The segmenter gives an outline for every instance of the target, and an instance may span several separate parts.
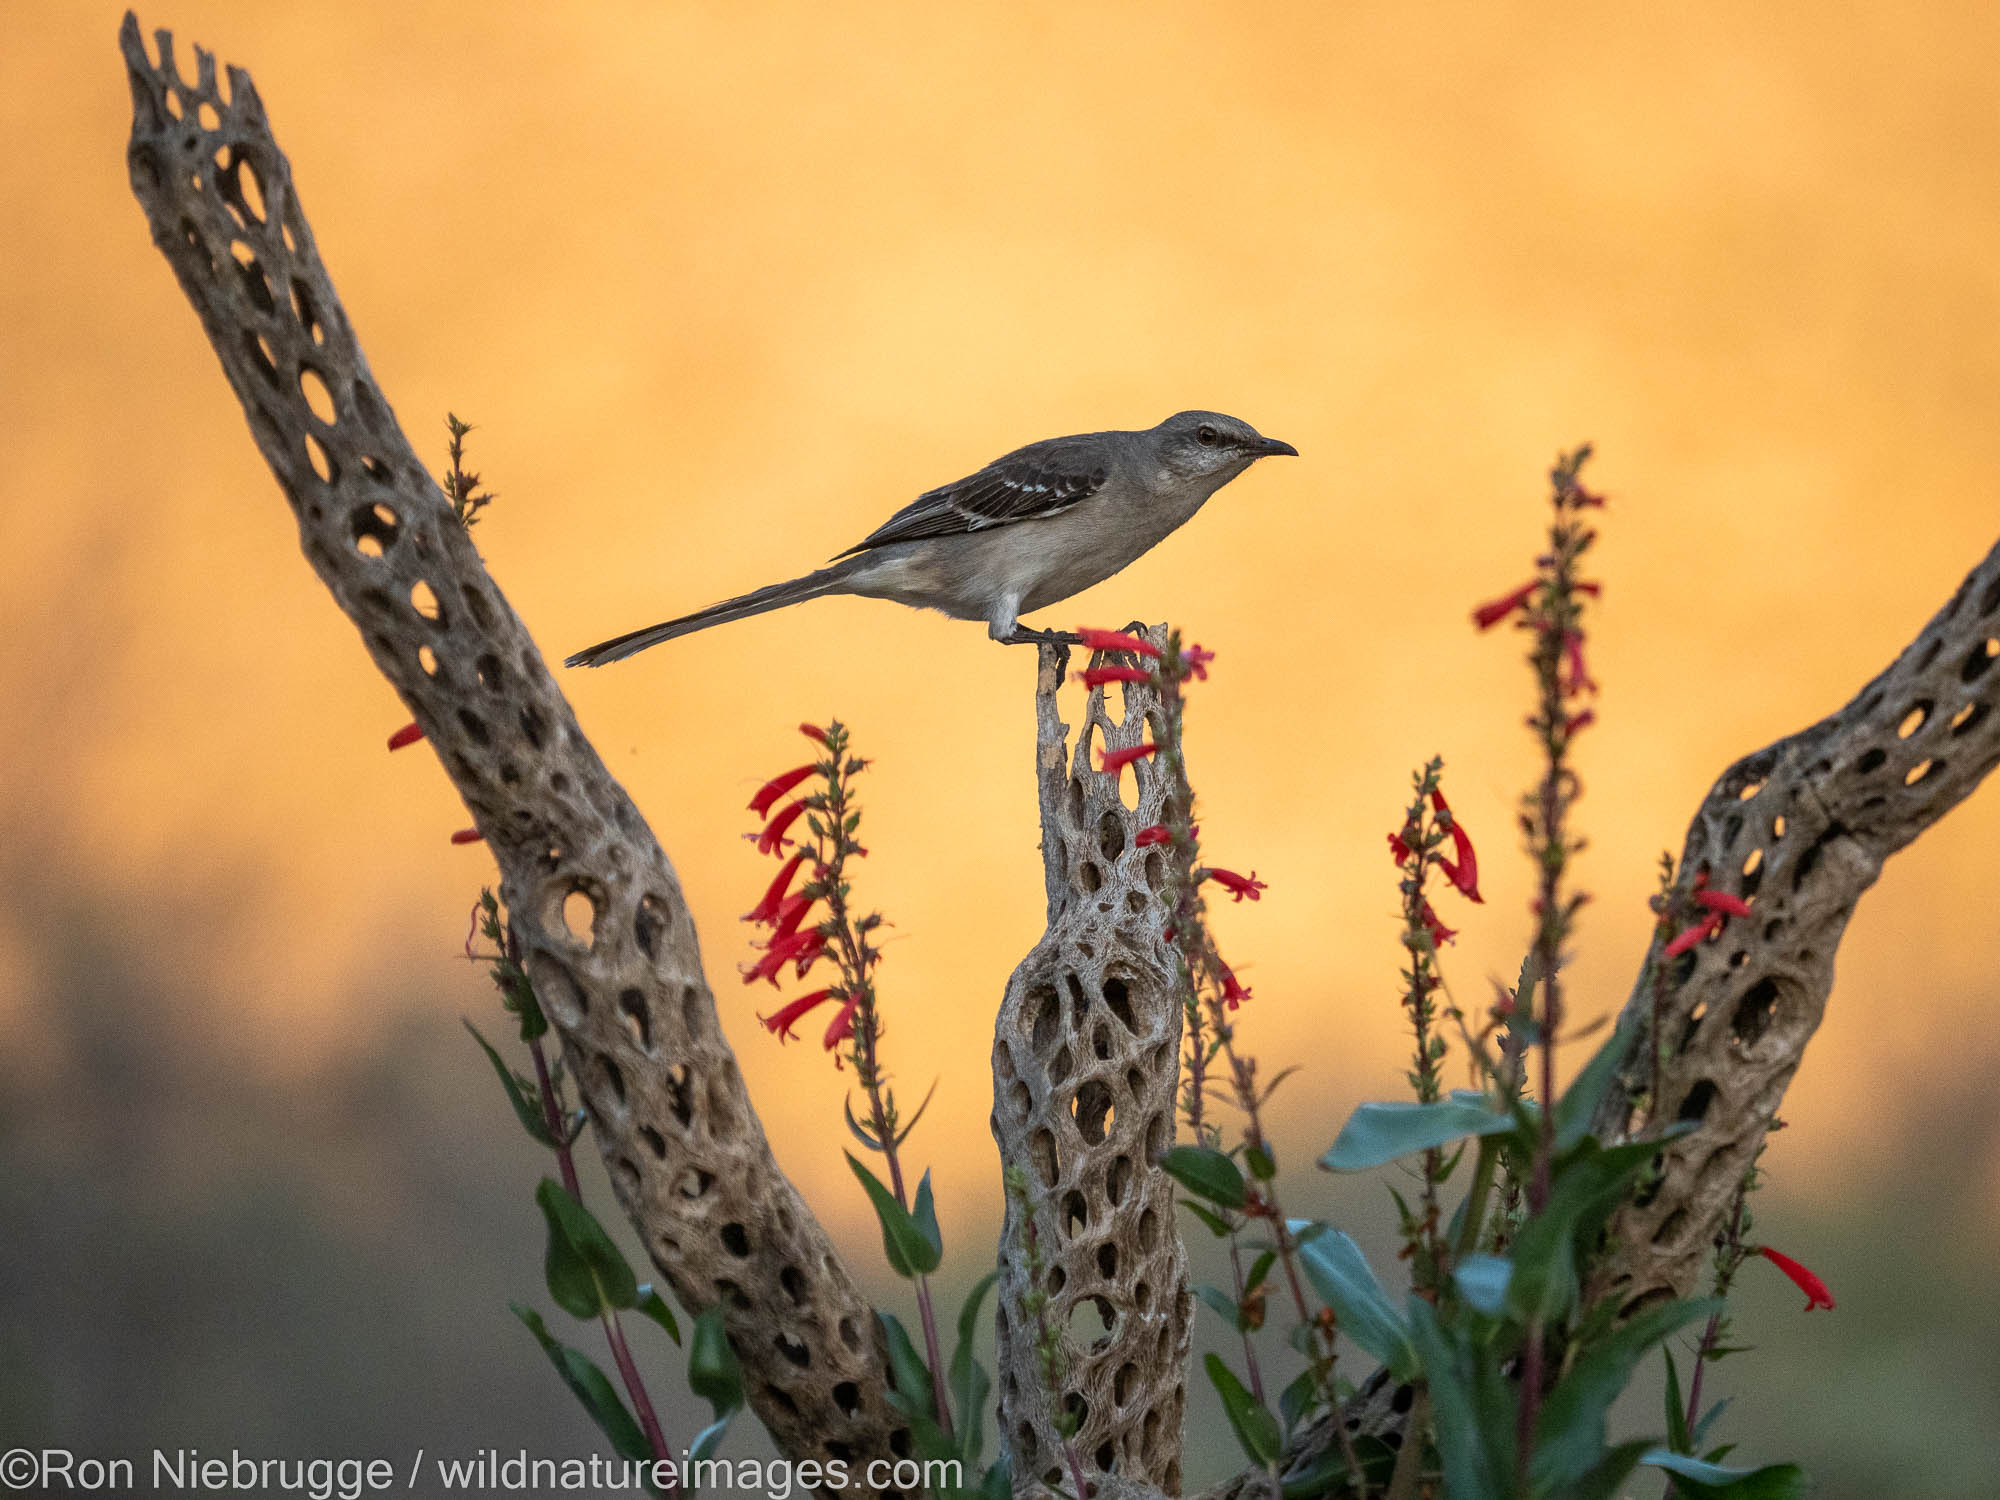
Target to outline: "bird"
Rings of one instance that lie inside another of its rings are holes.
[[[1298,456],[1292,444],[1263,436],[1243,420],[1212,411],[1188,410],[1145,430],[1096,432],[1041,440],[1011,451],[962,479],[927,491],[826,567],[594,645],[567,658],[566,666],[601,666],[693,632],[829,595],[848,594],[885,599],[987,624],[990,637],[1002,643],[1075,642],[1074,635],[1025,628],[1018,616],[1055,604],[1118,573],[1190,519],[1214,493],[1264,456]]]

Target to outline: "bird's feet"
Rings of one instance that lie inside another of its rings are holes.
[[[1001,644],[1024,644],[1073,646],[1083,644],[1083,637],[1075,633],[1052,630],[1035,630],[1017,623],[1007,635],[995,637]]]

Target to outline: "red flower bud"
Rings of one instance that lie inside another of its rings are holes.
[[[1182,660],[1189,674],[1198,680],[1207,681],[1207,665],[1214,660],[1216,654],[1203,648],[1199,643],[1192,643],[1182,653]]]
[[[1399,866],[1409,862],[1412,851],[1402,835],[1397,833],[1391,833],[1386,836],[1393,860]]]
[[[1146,669],[1122,666],[1108,666],[1087,669],[1078,674],[1079,679],[1086,687],[1095,688],[1111,682],[1146,683],[1152,681],[1152,673]]]
[[[1258,880],[1254,872],[1248,877],[1220,867],[1206,867],[1197,873],[1197,880],[1213,879],[1230,892],[1234,901],[1239,903],[1246,897],[1253,901],[1261,900],[1261,892],[1268,888],[1267,884]]]
[[[1583,637],[1578,631],[1565,631],[1564,640],[1565,669],[1560,682],[1561,690],[1566,694],[1595,693],[1598,685],[1589,676],[1583,656]]]
[[[1741,917],[1751,916],[1751,906],[1741,898],[1732,894],[1714,890],[1702,889],[1695,892],[1695,901],[1712,912]]]
[[[1526,607],[1539,586],[1539,581],[1530,581],[1509,594],[1477,607],[1471,616],[1477,628],[1483,631],[1490,628],[1508,616]]]
[[[807,764],[786,772],[772,779],[763,785],[748,805],[750,810],[760,817],[765,816],[773,804],[816,770],[815,765]]]
[[[450,842],[454,845],[461,845],[474,843],[482,841],[485,836],[476,828],[468,828],[453,832],[450,837]]]
[[[1131,652],[1156,660],[1162,657],[1161,651],[1143,638],[1122,632],[1082,627],[1077,631],[1084,643],[1094,651],[1114,650]]]
[[[1173,836],[1171,830],[1164,825],[1157,824],[1141,829],[1135,837],[1135,848],[1170,843]]]
[[[1563,726],[1564,737],[1572,736],[1595,721],[1594,709],[1586,708],[1581,712],[1566,719]]]
[[[1663,947],[1663,956],[1669,958],[1676,957],[1689,950],[1721,930],[1724,923],[1723,914],[1712,910],[1702,921],[1681,932]]]
[[[393,752],[426,738],[418,723],[412,722],[395,732],[387,741],[387,749]]]
[[[1100,769],[1105,773],[1117,775],[1127,766],[1156,753],[1160,748],[1157,744],[1147,743],[1125,749],[1111,750],[1100,750]]]
[[[1430,936],[1434,947],[1453,941],[1458,934],[1456,930],[1448,928],[1437,916],[1430,903],[1426,900],[1420,914],[1420,921]]]
[[[853,1017],[858,1005],[859,995],[847,997],[841,1008],[829,1025],[824,1035],[823,1044],[825,1050],[832,1051],[842,1042],[851,1038]]]
[[[1791,1258],[1768,1247],[1759,1247],[1757,1253],[1778,1267],[1809,1299],[1804,1311],[1809,1312],[1817,1308],[1834,1309],[1835,1302],[1823,1280],[1815,1273]]]
[[[826,730],[809,723],[802,723],[798,726],[799,732],[823,745],[828,743]]]

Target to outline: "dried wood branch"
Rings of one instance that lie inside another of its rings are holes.
[[[993,1129],[1003,1162],[1026,1168],[1039,1234],[1047,1324],[1066,1347],[1059,1391],[1048,1391],[1040,1361],[1027,1267],[1017,1251],[1024,1229],[1022,1204],[1010,1195],[1002,1238],[997,1364],[1001,1422],[1017,1483],[1065,1481],[1058,1413],[1075,1424],[1070,1444],[1086,1484],[1116,1475],[1179,1492],[1191,1295],[1170,1179],[1155,1164],[1174,1142],[1182,1007],[1175,958],[1162,937],[1170,879],[1167,849],[1137,846],[1136,834],[1186,805],[1187,789],[1151,758],[1127,769],[1138,787],[1133,807],[1121,800],[1121,777],[1096,770],[1091,751],[1133,747],[1163,734],[1157,691],[1144,684],[1125,685],[1122,718],[1110,715],[1103,686],[1091,690],[1073,756],[1055,700],[1066,651],[1043,645],[1038,682],[1036,764],[1049,914],[1047,932],[1010,978],[995,1028]],[[1144,635],[1164,650],[1168,627],[1159,624]]]
[[[199,317],[299,525],[304,552],[416,719],[493,850],[523,960],[579,1085],[618,1197],[660,1273],[692,1310],[720,1303],[752,1406],[788,1458],[865,1464],[907,1450],[908,1432],[884,1400],[888,1366],[876,1318],[811,1210],[777,1167],[719,1024],[681,887],[650,829],[584,737],[535,646],[392,415],[331,284],[291,177],[248,73],[231,67],[225,94],[211,54],[197,49],[194,83],[178,74],[170,32],[157,31],[157,65],[128,12],[119,36],[133,92],[130,180],[154,235]],[[593,910],[588,932],[571,933],[564,904],[580,893]]]
[[[1626,1309],[1693,1290],[1736,1187],[1756,1155],[1825,1010],[1834,979],[1834,958],[1848,918],[1887,860],[1968,796],[2000,761],[2000,716],[1993,713],[2000,663],[2000,547],[1996,545],[1910,645],[1841,711],[1732,765],[1717,781],[1691,822],[1679,871],[1683,888],[1700,875],[1710,889],[1742,896],[1754,910],[1690,952],[1668,960],[1657,936],[1621,1019],[1635,1037],[1621,1080],[1598,1123],[1602,1133],[1644,1132],[1654,1064],[1654,1008],[1659,1008],[1659,1088],[1650,1121],[1699,1120],[1701,1127],[1667,1146],[1660,1183],[1613,1221],[1614,1246],[1598,1285]]]

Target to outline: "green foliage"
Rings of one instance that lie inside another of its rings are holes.
[[[1199,1197],[1226,1210],[1242,1210],[1247,1200],[1247,1188],[1241,1172],[1229,1156],[1210,1147],[1194,1145],[1180,1145],[1169,1149],[1158,1163],[1161,1169]],[[1227,1234],[1226,1227],[1217,1232]]]
[[[615,1452],[627,1459],[648,1460],[653,1456],[635,1418],[600,1369],[586,1355],[554,1338],[537,1312],[519,1303],[509,1302],[510,1309],[538,1341],[565,1382],[610,1441]]]
[[[544,1177],[535,1195],[549,1228],[544,1270],[550,1295],[557,1305],[579,1318],[594,1318],[610,1308],[635,1308],[639,1301],[637,1281],[628,1262],[597,1221],[560,1183]]]
[[[1470,1136],[1482,1136],[1512,1130],[1517,1126],[1517,1117],[1497,1107],[1483,1092],[1456,1089],[1446,1098],[1427,1103],[1397,1101],[1365,1103],[1356,1108],[1332,1145],[1318,1160],[1322,1168],[1340,1173],[1365,1170],[1417,1152],[1446,1145]]]
[[[1222,1401],[1226,1415],[1246,1454],[1259,1468],[1268,1468],[1281,1453],[1282,1441],[1277,1420],[1250,1392],[1217,1354],[1209,1353],[1204,1362],[1206,1370]]]
[[[843,1153],[869,1196],[881,1224],[885,1257],[892,1269],[906,1280],[934,1272],[942,1261],[942,1239],[933,1208],[928,1170],[919,1186],[914,1213],[902,1207],[893,1193],[850,1153]]]

